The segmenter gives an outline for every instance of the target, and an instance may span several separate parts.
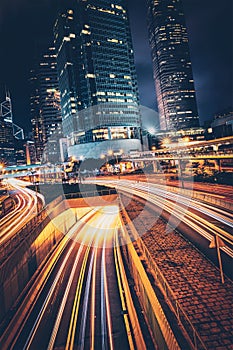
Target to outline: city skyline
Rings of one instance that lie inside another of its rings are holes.
[[[0,230],[0,350],[52,350],[59,349],[126,350],[131,349],[232,350],[233,330],[232,306],[233,292],[233,84],[233,61],[232,0],[11,0],[1,0],[0,13]]]
[[[211,11],[208,11],[210,4],[209,0],[203,2],[190,0],[184,0],[184,7],[188,30],[195,83],[199,113],[202,125],[205,120],[212,118],[214,114],[231,107],[232,95],[231,63],[232,49],[230,44],[232,36],[231,30],[231,13],[232,3],[228,0],[224,0],[221,7],[217,6],[217,1],[211,2]],[[29,74],[31,58],[35,39],[45,37],[52,22],[48,15],[43,17],[43,29],[38,26],[39,22],[35,14],[45,14],[45,8],[53,12],[53,6],[47,1],[43,1],[38,4],[28,5],[27,1],[21,4],[20,8],[16,5],[10,14],[7,3],[2,1],[2,15],[0,19],[0,28],[3,38],[0,59],[1,73],[0,88],[2,99],[4,94],[5,84],[10,91],[13,103],[14,117],[17,123],[25,125],[28,132],[30,126],[29,119],[29,104],[26,100],[28,96],[28,90],[27,79]],[[133,38],[136,65],[139,87],[140,103],[150,108],[158,109],[155,102],[152,72],[152,66],[149,49],[149,41],[147,37],[146,18],[145,20],[146,8],[141,1],[129,1],[129,12]],[[14,55],[14,49],[18,49],[18,54]],[[218,39],[218,45],[215,44],[214,38]],[[20,26],[16,33],[17,22]],[[18,35],[23,40],[20,44]],[[24,23],[27,17],[28,23]],[[29,34],[27,27],[31,29]],[[31,14],[31,19],[27,16]]]

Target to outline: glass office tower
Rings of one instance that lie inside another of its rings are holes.
[[[69,138],[69,155],[77,157],[98,157],[110,151],[115,152],[127,152],[141,149],[141,123],[138,98],[138,92],[128,14],[125,0],[92,0],[86,1],[63,0],[57,20],[54,27],[55,45],[57,52],[57,59],[59,83],[61,94],[63,129],[65,136]]]
[[[60,99],[60,92],[58,87],[57,68],[55,49],[52,45],[45,49],[43,44],[38,49],[36,60],[33,68],[30,73],[30,80],[31,94],[30,99],[31,115],[31,119],[33,127],[33,134],[36,147],[37,160],[42,162],[55,161],[59,161],[60,154],[59,143],[59,139],[63,137],[62,130],[62,123]]]
[[[190,56],[187,31],[183,9],[181,0],[147,0],[148,8],[148,19],[149,37],[152,55],[154,77],[155,83],[158,106],[160,118],[160,126],[162,130],[177,130],[198,127],[199,123],[191,61]]]

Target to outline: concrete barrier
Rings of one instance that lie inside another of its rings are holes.
[[[155,346],[159,345],[159,349],[164,350],[172,349],[176,350],[181,349],[175,337],[167,319],[164,313],[161,305],[152,287],[148,277],[140,260],[136,252],[132,243],[124,246],[123,249],[124,256],[131,274],[135,283],[136,291],[140,304],[144,312],[145,317],[151,333]]]

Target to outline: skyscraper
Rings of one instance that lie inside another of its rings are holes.
[[[62,138],[62,124],[60,100],[60,94],[58,86],[57,68],[55,48],[51,46],[47,50],[40,49],[42,52],[37,59],[34,69],[31,70],[31,76],[30,80],[31,84],[31,113],[35,143],[37,148],[38,158],[44,157],[44,161],[48,161],[59,160],[60,151],[59,148],[59,138]]]
[[[69,140],[69,155],[80,157],[98,157],[102,154],[106,154],[110,150],[114,152],[122,151],[127,152],[132,149],[141,149],[141,124],[139,108],[138,93],[132,45],[126,0],[91,0],[87,1],[79,0],[63,0],[61,8],[54,28],[55,38],[55,45],[57,53],[58,72],[62,111],[63,129],[65,135]]]
[[[154,77],[160,118],[160,126],[162,130],[177,130],[196,127],[199,127],[199,119],[197,109],[193,76],[189,50],[188,38],[183,9],[181,0],[147,0],[148,10],[148,19],[149,37],[152,55]]]
[[[12,106],[10,94],[9,92],[6,92],[6,97],[4,101],[0,103],[0,163],[2,163],[10,165],[15,164],[16,159],[15,155],[16,147],[15,147],[18,140],[24,140],[24,134],[23,129],[14,123],[13,118]]]
[[[35,144],[36,156],[36,162],[40,162],[42,159],[44,147],[44,141],[43,128],[42,117],[40,111],[40,90],[39,79],[38,68],[37,63],[34,68],[30,70],[30,77],[29,81],[30,87],[30,112],[32,127],[32,134],[33,140]]]
[[[4,120],[4,119],[1,114],[0,117],[0,163],[3,164],[11,165],[15,163],[15,148],[14,143],[13,128],[12,124]]]

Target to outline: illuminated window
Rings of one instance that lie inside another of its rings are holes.
[[[83,29],[81,32],[81,33],[86,35],[90,35],[92,33],[90,31],[86,30]]]
[[[87,73],[85,77],[88,78],[96,78],[96,75],[91,73],[88,73],[88,75]]]
[[[120,40],[114,39],[107,39],[108,42],[118,43],[119,41]]]

